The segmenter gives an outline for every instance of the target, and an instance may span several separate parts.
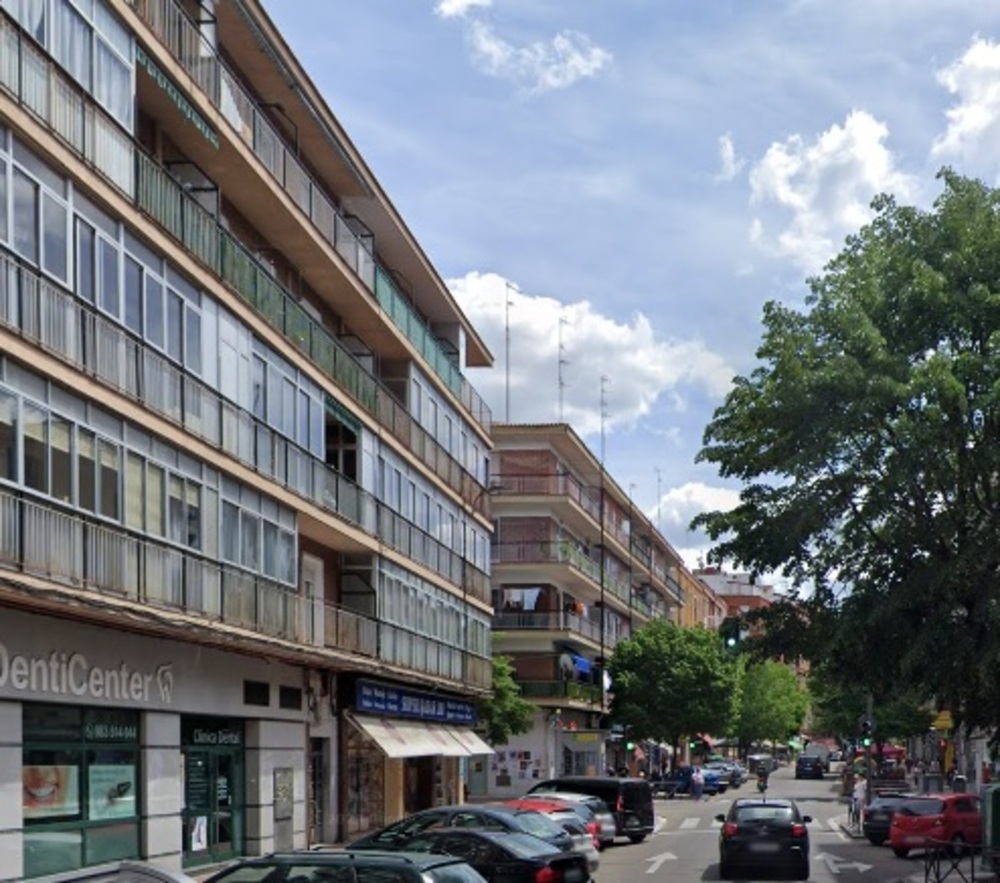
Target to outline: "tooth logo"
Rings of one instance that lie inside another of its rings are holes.
[[[165,664],[158,667],[156,671],[156,677],[160,695],[161,702],[167,705],[171,704],[171,700],[174,681],[172,670],[172,664]]]

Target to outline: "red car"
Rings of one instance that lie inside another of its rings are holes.
[[[959,852],[964,845],[980,845],[982,835],[982,823],[980,803],[978,795],[963,793],[924,795],[907,798],[894,812],[890,828],[889,844],[896,856],[905,858],[912,849],[924,849],[930,846],[948,845],[953,852]]]

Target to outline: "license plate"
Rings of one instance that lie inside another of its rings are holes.
[[[581,883],[584,879],[584,872],[578,868],[569,868],[564,871],[563,878],[567,883]]]
[[[752,842],[748,847],[751,852],[764,853],[774,853],[780,851],[780,844],[773,842]]]

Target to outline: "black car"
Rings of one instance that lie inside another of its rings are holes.
[[[534,836],[506,831],[447,828],[418,831],[401,845],[404,850],[452,855],[463,859],[484,877],[499,883],[533,883],[537,880],[543,880],[547,883],[587,883],[590,879],[590,870],[586,856],[575,852],[562,852]]]
[[[500,829],[512,832],[530,834],[547,842],[560,851],[569,852],[575,848],[573,838],[563,827],[539,811],[511,807],[500,804],[464,804],[451,806],[438,807],[418,812],[377,831],[366,835],[348,844],[348,849],[375,848],[392,849],[402,842],[408,841],[415,834],[431,828],[451,827]]]
[[[899,795],[875,796],[869,806],[863,809],[862,818],[862,830],[864,835],[873,845],[881,846],[889,839],[890,829],[894,813],[911,795],[902,794]]]
[[[823,758],[817,755],[806,755],[802,754],[796,759],[795,774],[795,779],[809,778],[820,779],[824,778],[825,768]]]
[[[246,883],[250,881],[266,881],[270,883],[312,883],[317,880],[326,883],[486,883],[485,878],[463,859],[452,855],[409,852],[331,850],[280,853],[240,861],[206,879],[205,883]]]
[[[734,801],[727,813],[716,817],[722,824],[719,843],[720,873],[721,878],[733,878],[739,870],[741,876],[749,876],[744,871],[763,868],[771,871],[783,867],[794,879],[805,880],[809,878],[809,839],[807,824],[812,820],[810,816],[801,814],[794,801],[787,799],[742,798]]]

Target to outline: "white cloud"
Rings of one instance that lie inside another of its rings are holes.
[[[735,178],[742,170],[745,164],[745,159],[737,158],[731,134],[727,133],[719,138],[720,168],[716,175],[716,181],[729,181]]]
[[[492,0],[439,0],[435,7],[435,13],[443,18],[464,17],[470,9],[477,7],[484,8],[489,8],[492,4]]]
[[[510,422],[568,422],[583,436],[600,433],[602,418],[601,388],[604,377],[604,430],[628,429],[649,412],[661,396],[677,395],[676,411],[684,407],[684,393],[695,387],[720,398],[728,391],[736,371],[723,357],[696,340],[658,339],[648,318],[637,313],[626,325],[602,314],[588,301],[563,304],[552,298],[527,294],[508,288],[504,278],[495,274],[472,273],[448,283],[462,307],[495,354],[497,365],[491,370],[469,370],[470,380],[491,406],[495,420],[506,421],[507,383],[505,329],[509,312],[510,346]],[[563,379],[561,416],[559,386],[560,373]]]
[[[594,76],[611,63],[613,55],[594,44],[586,35],[571,31],[560,32],[547,43],[538,41],[520,49],[504,40],[485,22],[476,21],[470,24],[470,37],[476,61],[483,70],[492,75],[506,78],[525,85],[530,93],[537,94],[567,88],[579,80]]]
[[[816,272],[839,250],[846,235],[855,232],[872,218],[871,199],[880,192],[891,192],[901,200],[910,200],[918,189],[915,178],[897,169],[895,156],[884,143],[889,135],[887,126],[864,111],[851,111],[842,126],[835,124],[809,144],[800,134],[772,144],[750,171],[751,201],[768,216],[753,218],[750,238],[759,246],[781,257],[788,258],[809,272]]]
[[[1000,136],[1000,43],[976,37],[960,59],[938,72],[937,80],[958,102],[946,112],[947,124],[945,132],[936,138],[932,147],[932,157],[948,159],[955,158],[971,163],[983,163],[988,167],[997,168],[996,145]]]
[[[658,507],[654,511],[645,513],[661,530],[668,537],[684,537],[684,541],[675,547],[687,566],[691,568],[707,563],[712,544],[707,535],[700,532],[690,532],[687,527],[695,516],[707,511],[729,511],[739,503],[739,492],[732,489],[709,485],[702,482],[688,482],[681,486],[669,489],[660,498]]]

